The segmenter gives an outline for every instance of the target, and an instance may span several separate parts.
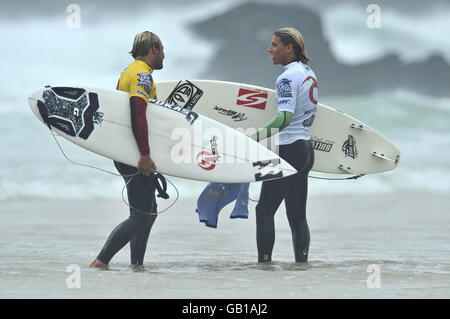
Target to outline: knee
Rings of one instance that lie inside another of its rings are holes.
[[[276,211],[276,207],[275,209],[269,205],[268,206],[267,202],[260,201],[256,206],[255,212],[256,218],[256,222],[257,226],[264,227],[273,223],[274,217]]]
[[[156,215],[149,214],[140,212],[132,212],[130,216],[130,219],[139,227],[145,227],[151,224],[156,216]]]
[[[256,206],[256,214],[261,216],[265,215],[270,216],[274,215],[278,208],[278,206],[275,206],[271,201],[266,199],[260,198],[260,199],[257,205]]]
[[[263,202],[259,201],[257,205],[256,204],[255,212],[257,220],[264,218],[265,214],[265,206]]]
[[[289,219],[289,224],[292,234],[297,236],[298,235],[304,235],[308,232],[309,234],[308,225],[306,218],[298,217],[300,218]]]

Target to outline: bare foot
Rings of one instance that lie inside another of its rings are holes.
[[[101,262],[100,260],[96,259],[90,264],[90,266],[88,267],[92,268],[96,268],[107,269],[108,267],[108,265]]]

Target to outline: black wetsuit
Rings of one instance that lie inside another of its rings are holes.
[[[131,261],[131,265],[143,265],[143,262],[150,231],[157,215],[156,213],[157,207],[155,197],[155,178],[153,174],[146,176],[141,173],[132,177],[124,177],[125,182],[128,183],[127,188],[127,192],[130,208],[130,217],[117,226],[111,233],[100,253],[97,258],[104,264],[108,264],[114,255],[130,241]],[[122,175],[130,175],[137,172],[137,168],[120,163],[114,162],[117,169]]]
[[[279,155],[296,169],[297,173],[284,178],[263,182],[259,201],[256,208],[258,262],[271,261],[275,237],[274,216],[283,199],[285,200],[286,212],[291,231],[295,257],[295,262],[306,262],[308,258],[310,238],[309,230],[306,218],[307,191],[308,187],[308,174],[314,163],[314,151],[312,143],[310,130],[315,118],[317,108],[318,86],[315,74],[309,66],[298,61],[292,61],[284,66],[284,71],[276,80],[276,96],[278,112],[289,112],[293,113],[288,125],[281,129],[277,137],[279,148]]]
[[[131,177],[123,176],[127,185],[127,191],[130,208],[130,214],[129,218],[116,227],[111,233],[100,253],[97,258],[103,263],[107,264],[117,252],[129,242],[131,251],[131,265],[142,265],[149,235],[152,226],[156,218],[156,212],[155,189],[156,186],[155,175],[146,176],[141,173]],[[150,155],[148,137],[148,125],[146,115],[147,104],[150,98],[156,98],[156,88],[151,74],[153,70],[148,64],[142,61],[136,60],[122,72],[119,80],[116,89],[129,93],[130,99],[130,105],[131,125],[134,136],[141,155]],[[114,162],[117,169],[121,175],[132,175],[137,172],[137,168],[120,163]]]
[[[312,144],[310,140],[301,140],[301,139],[289,144],[279,146],[280,156],[284,159],[296,169],[297,173],[285,178],[267,181],[263,182],[259,201],[256,207],[257,238],[258,258],[259,262],[271,261],[273,248],[275,240],[275,234],[274,217],[277,210],[283,199],[285,200],[286,212],[292,234],[292,238],[296,262],[306,262],[308,257],[310,239],[310,235],[306,217],[306,205],[308,181],[308,174],[312,167],[314,162],[314,152]]]

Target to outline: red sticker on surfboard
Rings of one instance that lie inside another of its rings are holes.
[[[254,89],[250,89],[240,88],[238,95],[237,104],[238,105],[264,110],[267,104],[268,92],[266,91]]]
[[[214,156],[214,155],[207,151],[202,151],[198,153],[197,158],[197,162],[199,166],[203,169],[207,170],[211,170],[215,168],[216,164],[216,160]]]

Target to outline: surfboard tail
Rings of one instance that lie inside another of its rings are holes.
[[[32,93],[28,98],[28,103],[32,111],[38,119],[44,122],[44,121],[39,111],[38,105],[38,101],[42,100],[42,96],[43,90],[41,89]]]

